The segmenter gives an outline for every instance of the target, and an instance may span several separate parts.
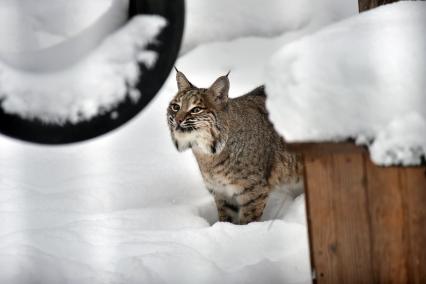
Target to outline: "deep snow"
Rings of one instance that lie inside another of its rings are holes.
[[[55,124],[62,124],[66,122],[76,123],[84,120],[88,120],[102,112],[111,110],[128,96],[137,101],[141,95],[135,87],[140,74],[138,63],[142,63],[149,67],[156,63],[157,53],[144,49],[148,44],[153,42],[160,31],[166,24],[165,20],[158,16],[135,16],[123,27],[105,39],[92,51],[80,61],[56,72],[29,72],[16,69],[0,61],[0,103],[5,112],[17,115],[27,119],[37,119],[46,123]]]
[[[36,73],[56,72],[77,63],[89,54],[107,37],[126,23],[129,4],[128,0],[63,1],[41,0],[36,1],[28,0],[1,0],[0,5],[1,15],[0,24],[0,42],[2,42],[0,49],[0,60],[18,70]]]
[[[171,73],[168,80],[152,103],[140,114],[125,126],[99,138],[72,145],[55,147],[32,145],[0,136],[0,248],[0,283],[26,283],[30,282],[57,283],[311,283],[311,277],[303,195],[293,201],[284,192],[275,192],[268,204],[262,222],[251,223],[247,227],[218,222],[213,199],[204,188],[196,163],[190,152],[178,153],[171,142],[166,122],[165,109],[176,91],[175,74]],[[196,47],[180,57],[176,65],[198,86],[208,86],[220,75],[230,70],[231,96],[237,96],[264,82],[264,68],[270,56],[283,45],[314,31],[335,19],[342,2],[335,0],[335,10],[326,5],[315,12],[325,15],[321,24],[297,28],[276,27],[276,37],[269,33],[267,38],[253,37],[257,33],[239,30],[232,35],[237,39],[228,42],[196,43]],[[214,7],[209,0],[209,13],[224,11],[221,2]],[[207,30],[215,23],[204,21],[193,24],[203,25]],[[273,10],[270,16],[278,19],[283,11]],[[230,9],[225,12],[230,17],[235,17],[238,12]],[[344,8],[340,15],[346,15],[348,10]],[[266,5],[259,1],[257,7]],[[231,31],[232,25],[225,28]]]
[[[173,77],[150,107],[124,128],[100,138],[73,146],[45,147],[21,143],[5,138],[0,138],[0,217],[2,224],[0,231],[0,283],[27,283],[31,280],[46,283],[167,283],[258,283],[265,279],[273,283],[309,283],[310,273],[303,195],[295,203],[278,192],[265,213],[264,219],[280,218],[274,221],[260,222],[244,226],[220,223],[213,224],[218,219],[213,200],[204,187],[196,164],[190,153],[177,153],[172,144],[165,124],[164,111],[170,97],[176,90]],[[283,202],[285,206],[278,212]]]
[[[258,36],[267,37],[278,36],[285,32],[293,32],[302,29],[313,28],[317,28],[332,22],[354,15],[358,8],[357,1],[320,0],[322,1],[302,0],[295,1],[291,0],[268,0],[267,4],[262,0],[217,0],[213,1],[187,0],[185,2],[188,13],[186,13],[186,26],[184,34],[184,40],[181,52],[184,53],[196,46],[202,43],[231,40],[245,36]]]
[[[269,96],[267,104],[276,127],[289,141],[337,141],[353,138],[368,145],[374,162],[381,165],[401,164],[406,165],[418,165],[426,153],[426,24],[426,2],[418,1],[405,1],[381,7],[337,23],[309,36],[282,47],[270,60],[266,78],[266,90]]]
[[[45,48],[59,43],[75,35],[95,22],[110,6],[113,0],[93,0],[89,1],[83,0],[58,0],[54,1],[50,0],[0,0],[0,53],[5,52],[21,52]]]

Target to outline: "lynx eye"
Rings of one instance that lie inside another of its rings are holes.
[[[191,113],[194,114],[196,114],[202,112],[203,109],[199,107],[195,107],[191,109]]]
[[[172,104],[171,107],[171,109],[175,112],[179,111],[180,110],[180,106],[177,104]]]

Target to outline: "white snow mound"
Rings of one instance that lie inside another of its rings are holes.
[[[358,11],[357,1],[324,0],[318,1],[314,0],[300,0],[296,1],[288,0],[268,0],[267,2],[260,0],[217,0],[213,1],[199,0],[186,0],[186,24],[182,52],[186,52],[201,43],[216,41],[223,41],[246,36],[263,36],[269,37],[278,35],[286,32],[293,31],[308,27],[318,27],[331,22],[351,16]]]
[[[394,164],[415,165],[420,163],[426,152],[426,45],[426,3],[419,1],[407,1],[384,6],[335,24],[316,33],[285,46],[273,56],[267,69],[266,89],[269,97],[267,104],[273,121],[276,127],[288,141],[340,141],[351,137],[369,145],[373,161],[380,165],[390,165]]]
[[[165,20],[158,16],[135,16],[126,25],[107,38],[85,58],[74,65],[58,72],[48,73],[24,72],[10,67],[0,62],[0,98],[1,106],[6,112],[18,115],[24,118],[31,119],[35,118],[47,123],[55,123],[59,124],[67,122],[76,123],[83,120],[87,120],[114,107],[129,95],[131,99],[137,101],[141,94],[135,89],[140,73],[138,63],[143,63],[148,67],[152,66],[156,59],[157,53],[144,49],[148,44],[154,41],[159,32],[166,24]]]
[[[39,0],[35,1],[31,0],[0,0],[0,52],[20,52],[39,49],[51,46],[75,35],[92,24],[104,13],[105,13],[113,1],[111,0],[75,0],[71,1],[67,0]]]

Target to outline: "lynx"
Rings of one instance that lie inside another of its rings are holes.
[[[209,88],[198,88],[189,81],[182,72],[177,70],[176,76],[178,91],[168,107],[167,117],[172,139],[176,147],[180,151],[191,149],[197,161],[206,187],[213,196],[218,210],[219,221],[231,222],[235,224],[244,224],[261,219],[270,191],[287,184],[293,184],[301,181],[302,169],[300,157],[287,151],[285,141],[275,130],[268,118],[268,113],[265,106],[266,94],[263,86],[259,87],[244,95],[236,98],[229,98],[228,94],[230,86],[228,75],[219,77]]]

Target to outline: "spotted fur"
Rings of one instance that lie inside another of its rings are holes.
[[[167,112],[167,117],[172,139],[176,147],[180,152],[191,148],[196,158],[206,186],[210,193],[214,196],[218,211],[220,221],[226,221],[238,224],[246,224],[252,221],[259,220],[263,213],[269,193],[274,189],[283,185],[298,183],[301,179],[302,166],[299,157],[287,151],[284,140],[274,129],[272,124],[268,119],[268,113],[265,106],[266,95],[263,87],[259,87],[245,95],[232,99],[228,98],[229,84],[228,75],[220,77],[208,88],[197,88],[186,78],[184,74],[178,71],[176,77],[179,91],[170,103]]]

